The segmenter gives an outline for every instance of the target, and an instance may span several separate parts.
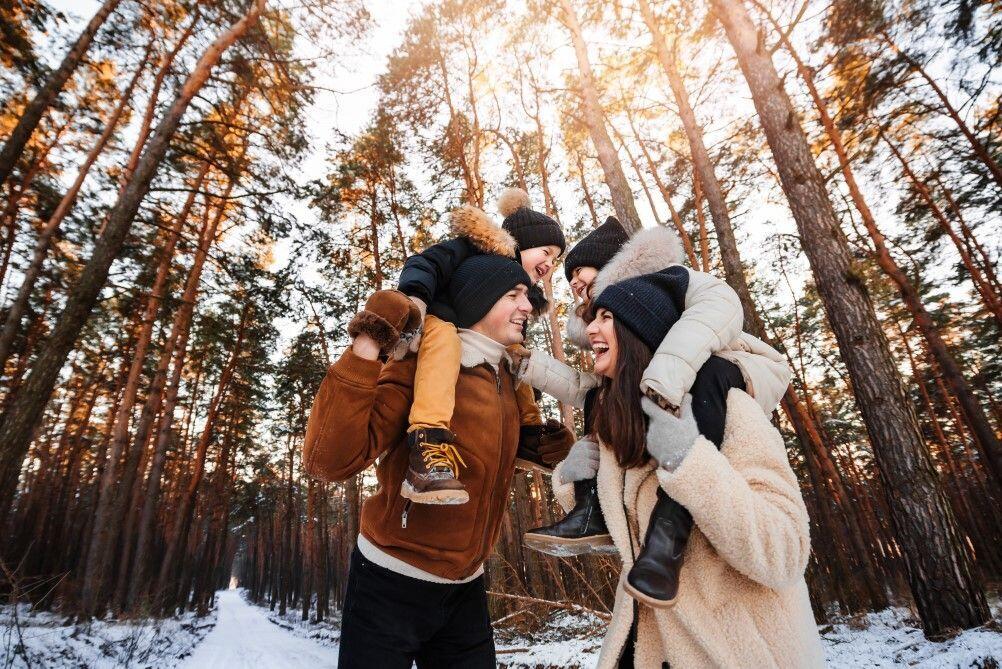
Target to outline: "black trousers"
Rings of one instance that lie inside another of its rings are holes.
[[[486,591],[483,576],[465,584],[437,584],[405,576],[379,566],[366,559],[356,548],[352,553],[341,630],[338,665],[340,669],[409,669],[415,662],[418,668],[490,669],[496,666],[493,632],[488,612]]]
[[[746,386],[739,368],[733,363],[717,356],[711,356],[698,372],[691,389],[693,415],[701,434],[720,448],[722,444],[726,422],[726,409],[727,395],[730,389],[735,388],[746,391]],[[618,665],[619,669],[634,669],[633,659],[636,637],[637,607],[634,603],[634,621]],[[657,505],[679,504],[673,500],[659,487],[657,491],[658,498]],[[653,514],[659,513],[657,506]]]

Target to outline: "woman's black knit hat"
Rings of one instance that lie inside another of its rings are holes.
[[[449,283],[448,293],[449,301],[455,313],[455,326],[462,328],[468,328],[483,318],[503,295],[520,284],[530,287],[532,282],[520,263],[510,258],[492,254],[472,255],[457,267]]]
[[[685,297],[689,281],[689,271],[681,266],[673,266],[659,272],[626,279],[608,286],[599,294],[594,303],[594,309],[604,308],[612,312],[616,320],[622,323],[642,340],[653,352],[657,349],[671,328],[679,319],[685,307]]]
[[[498,210],[504,218],[502,228],[509,232],[516,240],[520,250],[552,245],[559,247],[561,254],[564,250],[566,242],[559,224],[552,218],[543,213],[531,209],[528,195],[524,190],[517,188],[509,188],[500,195],[498,203]]]
[[[609,216],[606,222],[596,228],[578,242],[568,253],[564,262],[564,271],[569,282],[573,278],[573,271],[579,267],[593,267],[599,270],[603,268],[628,240],[629,236],[622,224],[614,216]]]

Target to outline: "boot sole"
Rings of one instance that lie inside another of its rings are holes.
[[[414,489],[408,481],[404,480],[401,485],[400,493],[404,498],[408,499],[417,504],[438,505],[460,505],[469,502],[469,493],[464,490],[448,490],[428,491],[420,492]]]
[[[515,463],[516,467],[526,471],[531,471],[535,470],[545,474],[552,474],[552,469],[531,461],[519,458],[516,458]]]
[[[621,579],[621,583],[625,591],[635,600],[652,608],[661,609],[666,609],[673,608],[676,603],[677,597],[670,600],[660,600],[649,596],[639,591],[631,585],[624,574]]]
[[[576,538],[566,538],[527,534],[522,537],[526,546],[539,552],[559,557],[566,557],[583,555],[592,553],[607,554],[619,554],[610,535],[604,535]]]

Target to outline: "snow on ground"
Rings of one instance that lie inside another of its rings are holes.
[[[122,667],[147,667],[151,669],[165,669],[177,666],[214,625],[215,613],[200,619],[191,614],[168,620],[98,621],[75,625],[65,623],[65,617],[46,612],[29,612],[28,606],[20,605],[15,613],[13,606],[0,607],[0,668],[79,667],[90,669],[108,669]]]
[[[880,668],[902,666],[930,668],[997,669],[1002,663],[1002,630],[997,621],[983,628],[968,630],[950,640],[937,643],[925,639],[908,610],[903,608],[891,608],[875,613],[871,613],[847,622],[821,628],[829,667],[851,669],[866,667]]]
[[[28,613],[26,607],[19,607],[19,626],[15,626],[12,607],[0,608],[0,667],[82,667],[89,668],[134,667],[198,669],[285,668],[323,669],[336,667],[339,634],[337,618],[320,624],[304,623],[298,610],[291,610],[284,616],[246,602],[243,591],[231,590],[218,592],[216,612],[201,620],[190,614],[162,622],[95,622],[88,625],[64,625],[60,617],[47,613]],[[902,666],[927,668],[996,669],[1002,664],[1002,628],[999,617],[987,627],[969,631],[942,643],[926,641],[908,609],[895,608],[820,627],[829,665],[832,669],[880,669]],[[559,611],[534,625],[531,633],[519,627],[529,622],[518,614],[495,625],[499,668],[591,667],[596,663],[605,622],[594,615]]]
[[[336,668],[336,651],[320,642],[293,634],[287,629],[272,622],[263,609],[249,604],[239,590],[225,590],[217,594],[218,618],[216,626],[202,641],[191,656],[180,665],[184,669],[286,669],[304,668],[311,669]]]

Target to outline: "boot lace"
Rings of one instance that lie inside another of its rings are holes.
[[[422,456],[425,466],[430,470],[443,467],[446,467],[452,471],[453,477],[458,480],[459,476],[459,465],[466,466],[466,465],[453,444],[445,442],[441,443],[421,442]]]

